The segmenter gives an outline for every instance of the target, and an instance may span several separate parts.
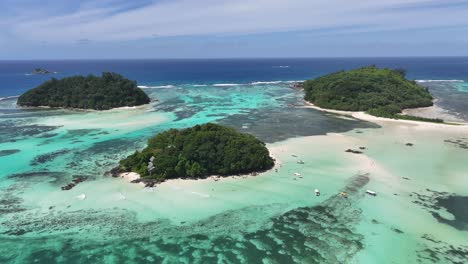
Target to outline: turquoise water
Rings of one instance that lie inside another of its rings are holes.
[[[2,113],[1,117],[2,133],[0,150],[11,150],[0,159],[2,165],[1,228],[2,237],[0,259],[4,262],[85,262],[94,263],[103,261],[113,263],[125,260],[184,262],[191,263],[197,259],[202,262],[225,258],[232,261],[244,259],[260,260],[268,257],[260,245],[255,246],[254,242],[242,242],[244,232],[250,232],[252,236],[267,237],[260,230],[275,224],[288,229],[282,215],[287,212],[297,214],[292,209],[309,204],[310,189],[304,187],[302,196],[292,198],[279,182],[284,181],[296,188],[298,183],[290,183],[291,167],[283,176],[272,181],[261,177],[255,178],[253,183],[224,182],[216,191],[216,199],[206,202],[206,186],[190,184],[191,191],[178,191],[182,187],[158,187],[154,192],[143,192],[141,188],[106,176],[106,171],[116,165],[119,159],[144,146],[146,139],[157,132],[171,128],[180,128],[207,122],[224,123],[258,136],[269,143],[292,137],[320,134],[330,131],[342,132],[357,127],[378,127],[369,123],[326,116],[309,109],[287,107],[293,104],[300,104],[302,94],[289,88],[287,84],[270,85],[212,86],[184,86],[169,88],[145,89],[155,102],[148,106],[132,109],[120,109],[102,112],[79,112],[59,110],[19,110],[14,108],[14,98],[1,101]],[[75,177],[88,177],[86,181],[67,193],[59,188],[71,181]],[[291,248],[285,248],[282,254],[269,256],[274,259],[292,260]],[[223,257],[217,251],[229,251],[238,246],[238,253],[228,253]],[[74,197],[84,193],[87,198],[82,201]],[[279,232],[274,240],[280,241],[283,235]],[[101,246],[107,241],[114,241],[106,247]],[[221,249],[211,251],[216,243]],[[194,199],[202,202],[195,206]],[[342,184],[334,184],[338,189]]]
[[[468,137],[464,129],[424,130],[413,125],[375,124],[318,112],[302,107],[302,92],[288,88],[287,82],[243,85],[180,85],[144,89],[154,101],[149,106],[100,112],[41,109],[37,110],[15,109],[15,98],[0,100],[0,189],[0,262],[6,263],[382,263],[462,263],[468,253],[467,222],[458,211],[438,205],[439,198],[451,195],[467,197]],[[144,146],[148,136],[170,128],[182,128],[207,122],[218,122],[255,135],[265,141],[277,161],[276,169],[254,177],[238,177],[220,180],[188,181],[169,182],[152,189],[111,177],[106,173],[123,157]],[[76,177],[87,177],[86,181],[69,191],[59,189]],[[344,149],[366,146],[364,155],[345,154]],[[365,196],[366,188],[378,191],[378,197]],[[323,195],[316,197],[313,192],[318,187]],[[337,196],[340,191],[347,192],[348,198]],[[408,142],[415,143],[413,147],[404,146]]]

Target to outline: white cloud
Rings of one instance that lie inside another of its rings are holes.
[[[120,12],[121,6],[117,4],[105,7],[92,5],[84,6],[69,14],[50,17],[46,16],[32,19],[22,17],[11,23],[10,32],[20,38],[33,41],[75,42],[80,39],[90,39],[94,41],[124,41],[151,38],[155,35],[162,37],[167,36],[176,36],[218,34],[240,34],[308,30],[345,27],[356,25],[365,25],[368,31],[411,29],[467,25],[466,18],[468,5],[450,7],[452,0],[448,0],[446,8],[418,8],[419,5],[426,5],[435,2],[426,0],[362,0],[358,1],[344,0],[181,0],[163,0],[135,9]]]

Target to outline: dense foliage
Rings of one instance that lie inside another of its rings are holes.
[[[342,71],[331,74],[304,82],[305,95],[305,99],[320,107],[339,110],[352,111],[367,111],[373,115],[385,117],[394,117],[405,108],[411,108],[431,106],[433,99],[428,90],[405,78],[405,71],[401,69],[381,69],[374,66],[369,66],[348,71]]]
[[[197,178],[212,175],[229,175],[242,174],[267,170],[274,166],[274,160],[269,156],[269,152],[264,143],[260,141],[251,135],[240,133],[233,129],[209,123],[202,125],[197,125],[191,128],[180,130],[172,129],[159,134],[148,140],[148,146],[140,152],[136,152],[120,162],[120,171],[131,171],[139,173],[141,176],[159,179],[184,178]],[[153,169],[148,171],[148,165],[152,158]]]
[[[135,106],[149,103],[150,99],[141,89],[137,87],[136,82],[129,80],[118,74],[105,72],[101,77],[90,75],[85,77],[81,76],[74,76],[58,80],[54,78],[25,93],[18,98],[18,105],[25,106],[42,106],[72,108],[85,109],[105,110],[118,107],[129,106]]]

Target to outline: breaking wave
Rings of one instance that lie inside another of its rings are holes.
[[[249,84],[255,85],[270,84],[276,84],[285,83],[282,81],[256,81],[258,82],[253,82]]]
[[[12,96],[0,97],[0,101],[6,100],[10,99],[17,98],[20,96],[18,95],[14,96]]]
[[[304,80],[291,80],[287,81],[282,80],[278,81],[255,81],[247,83],[227,83],[195,84],[183,84],[179,86],[186,87],[184,86],[195,87],[206,87],[210,86],[215,87],[226,87],[245,86],[258,85],[279,84],[290,84],[300,82],[304,82]],[[143,85],[139,85],[138,87],[142,89],[161,89],[174,88],[178,86],[172,85],[151,86]]]
[[[229,83],[220,83],[218,84],[213,84],[213,86],[218,87],[224,87],[235,86],[239,86],[243,84]]]
[[[138,88],[145,89],[162,89],[175,88],[175,86],[174,85],[170,85],[154,86],[149,86],[141,85],[139,86],[138,87]]]
[[[463,80],[458,80],[455,79],[451,80],[414,80],[419,83],[435,82],[451,82],[462,83],[465,81]]]

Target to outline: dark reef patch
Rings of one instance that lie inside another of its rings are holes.
[[[427,194],[412,193],[418,198],[412,203],[418,204],[429,211],[439,222],[449,225],[457,229],[462,230],[468,230],[468,196],[461,196],[445,192],[439,192],[428,189],[425,190],[429,193]],[[454,219],[446,219],[440,214],[439,210],[445,210],[454,216]]]
[[[1,223],[6,229],[5,237],[0,244],[0,261],[9,262],[16,257],[10,252],[18,250],[8,245],[41,245],[36,247],[29,246],[28,251],[23,253],[23,262],[48,263],[59,258],[66,262],[87,263],[102,263],[107,256],[112,256],[113,261],[145,263],[150,261],[174,263],[182,261],[188,263],[259,263],[273,261],[280,263],[348,263],[363,247],[363,236],[353,230],[361,219],[362,211],[353,205],[358,199],[363,198],[361,190],[369,181],[368,175],[357,175],[341,190],[348,192],[348,199],[337,196],[332,196],[320,205],[293,209],[260,224],[251,216],[267,212],[274,205],[249,207],[225,212],[194,223],[177,226],[166,220],[142,223],[136,222],[135,215],[127,211],[118,209],[96,210],[82,210],[53,214],[46,212],[26,213],[11,221]],[[23,234],[43,234],[39,238],[35,235],[30,238]]]
[[[154,107],[155,111],[166,112],[171,112],[175,114],[176,118],[174,121],[179,121],[190,118],[199,112],[203,111],[203,107],[201,106],[196,105],[195,102],[191,104],[186,104],[184,100],[176,98],[172,98],[168,100],[158,104]]]
[[[462,149],[468,150],[468,139],[466,138],[459,138],[457,139],[450,139],[444,140],[444,142],[452,145]]]
[[[180,121],[186,119],[188,119],[192,117],[199,112],[203,110],[203,108],[198,106],[193,106],[185,108],[185,109],[173,112],[176,115],[176,119],[173,121]]]
[[[58,133],[44,133],[40,135],[39,134],[38,138],[49,138],[54,137],[58,135]]]
[[[36,182],[43,182],[45,177],[46,178],[52,178],[52,181],[49,181],[49,183],[54,184],[60,184],[69,179],[69,175],[65,172],[51,171],[43,170],[45,171],[31,171],[20,173],[18,173],[7,175],[7,178],[20,181],[23,182],[29,182],[27,183]]]
[[[21,151],[18,149],[8,149],[6,150],[0,150],[0,157],[12,155],[17,153]]]
[[[345,132],[357,128],[378,128],[379,126],[372,123],[356,120],[345,120],[331,116],[326,116],[320,113],[315,110],[301,107],[292,107],[282,109],[274,108],[270,108],[259,110],[250,110],[246,109],[247,113],[241,114],[231,115],[219,120],[220,124],[234,127],[240,131],[250,133],[254,135],[264,142],[272,143],[285,140],[289,138],[303,136],[323,135],[330,132]],[[249,124],[247,128],[244,124]]]
[[[92,155],[105,154],[112,153],[110,154],[125,152],[132,148],[135,149],[135,140],[122,138],[114,138],[116,139],[112,139],[94,143],[92,146],[85,150],[82,154],[87,155]]]
[[[401,230],[397,228],[393,227],[392,226],[391,230],[398,234],[402,234],[405,233]]]
[[[417,252],[417,256],[422,260],[427,260],[433,263],[445,263],[460,264],[464,264],[468,258],[468,246],[464,245],[460,246],[455,246],[444,242],[428,234],[424,234],[422,237],[427,243],[427,247]]]
[[[71,152],[73,150],[69,149],[64,149],[40,155],[39,155],[34,158],[33,161],[30,162],[30,165],[34,166],[52,161],[56,158]]]
[[[67,133],[62,137],[65,138],[80,138],[84,136],[92,134],[93,132],[97,132],[100,130],[98,129],[75,129],[71,130],[67,130]]]
[[[20,187],[20,186],[13,184],[15,185],[11,185],[7,188],[0,191],[0,214],[4,215],[12,213],[17,213],[25,211],[26,209],[21,206],[23,200],[14,194],[15,190],[17,192]]]
[[[450,225],[460,230],[468,231],[468,196],[463,196],[452,195],[448,196],[436,197],[436,202],[437,206],[444,208],[456,218],[453,220],[449,220],[442,217],[434,212],[433,215],[439,221]]]
[[[3,131],[0,135],[0,143],[4,142],[8,142],[18,140],[22,138],[27,137],[37,136],[44,133],[57,129],[59,127],[53,126],[29,125],[22,125],[12,121],[6,122],[0,122],[0,131]]]

